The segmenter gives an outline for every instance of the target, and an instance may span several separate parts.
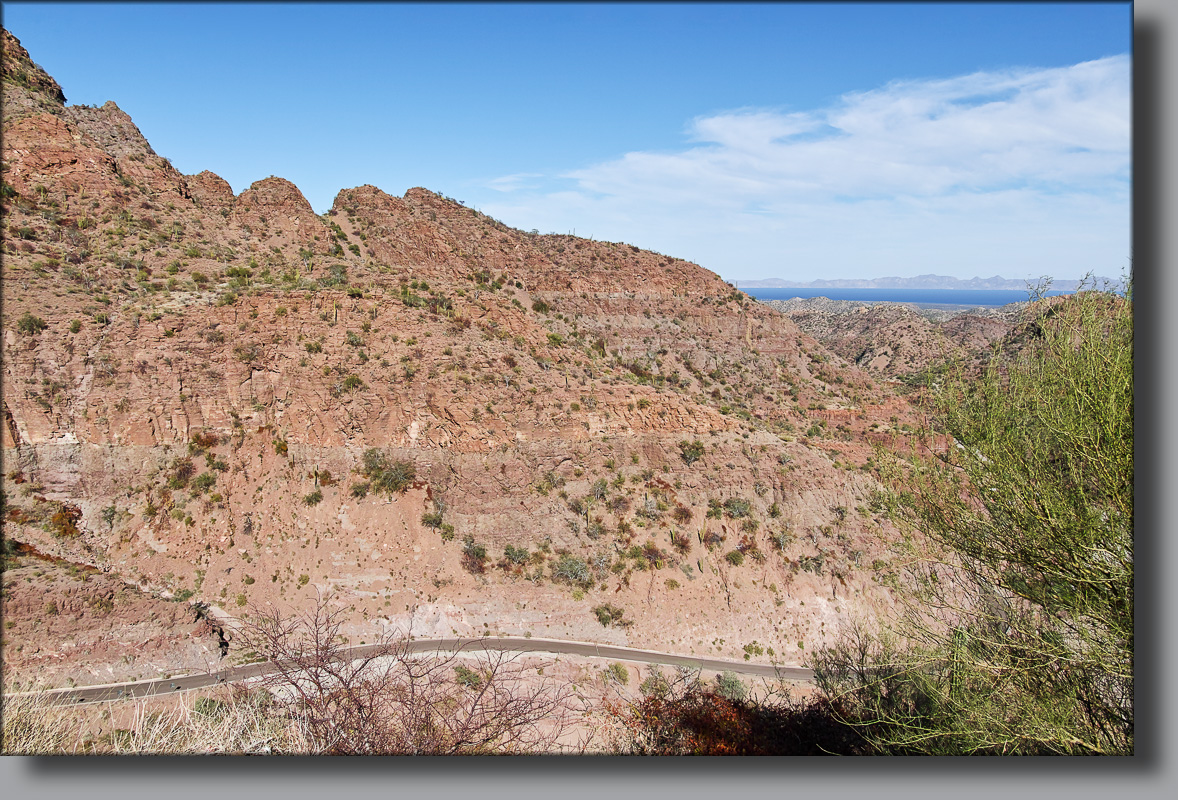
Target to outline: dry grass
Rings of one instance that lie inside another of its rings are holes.
[[[165,704],[158,700],[125,701],[85,707],[56,706],[47,695],[5,696],[3,703],[3,754],[108,754],[115,755],[168,754],[234,754],[307,753],[313,751],[300,726],[274,705],[268,694],[230,688],[217,694],[187,695]]]

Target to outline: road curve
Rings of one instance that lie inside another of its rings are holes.
[[[746,675],[797,681],[813,681],[813,671],[802,667],[744,662],[690,655],[683,655],[599,643],[519,637],[485,637],[481,638],[449,638],[412,640],[408,646],[412,653],[500,651],[541,653],[621,660],[720,671],[728,670]],[[269,672],[272,667],[267,661],[211,672],[162,679],[51,690],[41,693],[61,704],[79,704],[139,698],[197,689],[256,678]],[[350,655],[358,658],[374,654],[381,645],[358,645],[348,649]],[[35,693],[19,693],[13,697]]]

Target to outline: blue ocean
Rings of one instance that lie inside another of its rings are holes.
[[[1026,290],[978,290],[930,289],[828,288],[741,288],[741,291],[758,300],[783,300],[793,298],[825,297],[834,300],[911,303],[923,306],[942,306],[995,307],[1028,300],[1030,296]],[[1072,293],[1063,291],[1048,291],[1048,296],[1057,296]]]

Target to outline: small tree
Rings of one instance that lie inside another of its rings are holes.
[[[1040,303],[1037,316],[1021,331],[1022,348],[996,353],[981,376],[952,376],[935,393],[938,435],[927,442],[930,454],[898,472],[893,500],[914,531],[915,560],[906,618],[895,635],[857,635],[817,654],[812,663],[822,690],[847,706],[877,746],[895,753],[1127,754],[1133,751],[1133,574],[1133,336],[1131,299],[1106,292],[1083,292],[1065,299]]]

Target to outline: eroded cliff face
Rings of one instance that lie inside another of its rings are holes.
[[[1034,315],[1034,307],[1027,303],[992,309],[923,309],[895,303],[874,304],[849,301],[835,301],[820,297],[808,299],[772,300],[765,304],[778,310],[823,345],[877,379],[923,383],[928,374],[951,364],[973,368],[985,362],[994,347],[1015,346],[1023,328]]]
[[[854,617],[892,603],[880,580],[894,530],[873,503],[872,446],[892,443],[913,413],[905,403],[771,309],[753,302],[698,265],[623,244],[524,233],[422,188],[395,198],[370,185],[342,191],[327,214],[317,216],[294,184],[271,176],[238,195],[214,173],[184,176],[159,157],[115,104],[81,110],[55,101],[51,84],[28,82],[31,100],[9,114],[7,67],[4,136],[4,411],[5,535],[160,597],[205,600],[230,616],[267,601],[304,606],[320,592],[351,608],[351,634],[359,642],[391,627],[427,634],[527,633],[741,657],[747,644],[791,664]],[[370,450],[413,468],[404,490],[381,494],[364,467]],[[28,59],[5,31],[5,65]],[[602,626],[594,609],[623,608],[622,622]],[[22,668],[37,669],[37,657],[24,652]]]

